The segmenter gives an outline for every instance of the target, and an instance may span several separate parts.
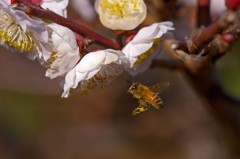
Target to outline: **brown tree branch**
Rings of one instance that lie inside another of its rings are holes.
[[[115,41],[97,33],[82,25],[71,20],[65,18],[49,10],[44,9],[39,6],[35,5],[35,4],[28,0],[18,0],[18,3],[24,4],[23,6],[19,5],[18,8],[22,10],[28,14],[46,20],[53,22],[54,22],[63,26],[67,27],[76,33],[77,33],[83,36],[91,39],[95,42],[99,44],[108,48],[116,49],[117,50],[121,49],[121,45]]]
[[[197,35],[191,39],[186,42],[179,42],[179,46],[178,49],[184,50],[190,54],[198,54],[203,47],[207,44],[212,41],[217,34],[220,34],[230,26],[234,23],[236,16],[235,12],[229,11],[226,14],[216,21],[206,28],[203,29],[200,34]]]
[[[208,102],[207,109],[219,119],[223,123],[233,130],[240,141],[240,100],[229,95],[229,93],[224,90],[221,84],[218,79],[214,65],[214,61],[213,59],[217,56],[222,55],[222,53],[218,54],[219,52],[218,41],[216,44],[215,41],[211,44],[211,48],[206,56],[200,57],[195,60],[196,56],[190,55],[179,50],[174,50],[172,46],[176,41],[168,40],[165,44],[168,49],[167,51],[171,56],[172,61],[158,60],[154,60],[154,61],[151,67],[156,69],[157,67],[162,68],[174,69],[182,71],[186,76],[188,80],[192,86],[199,95],[204,101]],[[186,61],[182,60],[182,54],[185,54],[185,56],[190,56]],[[226,44],[225,51],[231,46]]]
[[[218,80],[214,64],[215,60],[217,59],[226,53],[228,49],[232,46],[234,41],[238,40],[240,36],[240,11],[228,13],[217,21],[208,27],[206,29],[193,39],[193,43],[197,46],[194,51],[197,51],[196,54],[191,54],[191,52],[185,52],[187,50],[175,45],[180,43],[174,40],[169,40],[165,42],[167,51],[175,62],[176,63],[182,62],[181,69],[186,75],[190,82],[202,99],[208,102],[208,109],[214,114],[222,121],[230,126],[235,132],[240,140],[240,100],[233,97],[227,92],[224,90],[221,84]],[[157,66],[163,67],[159,64],[154,64],[155,68]],[[182,41],[180,42],[181,46],[184,46]],[[225,22],[226,24],[222,23]]]

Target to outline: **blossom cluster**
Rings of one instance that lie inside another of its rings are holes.
[[[50,23],[34,17],[30,17],[23,11],[15,9],[16,5],[11,5],[10,0],[2,0],[0,3],[0,43],[10,49],[14,49],[25,54],[29,59],[38,60],[41,64],[47,68],[45,75],[52,79],[61,76],[65,76],[62,98],[68,97],[72,89],[79,87],[82,93],[86,93],[90,90],[104,86],[122,73],[125,68],[132,76],[149,68],[152,59],[156,57],[158,52],[155,49],[163,39],[162,36],[170,30],[174,29],[171,22],[166,22],[156,23],[141,29],[127,41],[121,50],[105,49],[106,50],[91,51],[85,55],[81,54],[81,50],[78,45],[75,35],[71,30],[55,23]],[[146,6],[143,0],[95,0],[95,7],[99,15],[100,20],[105,27],[115,30],[130,30],[135,28],[146,18]],[[39,1],[32,1],[43,8],[47,8],[66,18],[66,8],[68,4],[68,0],[41,0]]]

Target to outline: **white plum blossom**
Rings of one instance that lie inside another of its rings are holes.
[[[137,27],[146,17],[147,12],[147,8],[143,0],[96,0],[95,3],[95,8],[99,16],[101,23],[106,27],[113,30],[131,30]]]
[[[174,29],[171,22],[154,23],[150,26],[142,28],[126,46],[121,50],[115,50],[109,49],[91,52],[80,58],[79,48],[74,33],[69,29],[54,23],[49,23],[35,17],[31,17],[24,12],[15,8],[10,4],[10,0],[2,0],[0,3],[0,41],[2,45],[7,46],[21,52],[26,52],[31,59],[38,59],[41,63],[47,67],[46,76],[52,79],[61,76],[65,75],[65,82],[63,87],[64,91],[62,97],[66,98],[69,96],[71,89],[79,87],[82,93],[86,93],[90,90],[104,86],[121,74],[124,68],[132,74],[135,74],[149,67],[152,59],[157,56],[153,52],[157,45],[157,41],[170,30]],[[135,28],[146,18],[146,6],[143,0],[95,0],[95,7],[99,15],[101,23],[107,27],[114,30],[130,30]],[[66,8],[68,4],[68,0],[46,0],[38,1],[37,1],[41,7],[51,10],[62,16],[66,17]]]
[[[11,1],[9,0],[1,0],[0,4],[3,6],[7,6],[11,4]]]
[[[48,68],[45,74],[45,76],[46,76],[52,79],[65,74],[73,68],[79,60],[80,59],[79,48],[74,34],[71,30],[67,28],[54,23],[50,23],[52,24],[47,25],[51,30],[51,40],[53,43],[53,50],[49,58],[45,61],[44,65]],[[66,8],[68,5],[69,1],[67,0],[43,0],[40,4],[42,8],[49,9],[64,17],[67,17],[67,12]]]
[[[68,5],[69,1],[70,0],[42,0],[41,4],[40,2],[41,7],[45,8],[43,9],[48,9],[64,17],[67,17],[67,11],[66,9]]]
[[[9,4],[11,2],[4,0],[6,1],[0,1],[0,36],[1,44],[7,47],[8,48],[16,48],[14,49],[20,52],[29,52],[26,55],[32,59],[38,58],[39,59],[43,59],[43,51],[46,54],[51,52],[51,44],[49,41],[49,31],[45,24],[42,20],[35,18],[34,19],[29,17],[25,12],[18,10],[14,10],[11,5],[10,7]]]
[[[80,58],[79,54],[79,50],[74,33],[69,29],[65,27],[58,25],[54,23],[46,23],[40,19],[36,18],[30,17],[24,12],[20,10],[16,10],[13,6],[10,5],[10,1],[6,0],[0,2],[0,37],[1,43],[8,48],[15,48],[16,51],[23,52],[32,60],[37,59],[40,63],[48,68],[46,72],[46,77],[54,78],[63,75],[67,72],[73,68]],[[60,9],[65,10],[68,0],[57,1],[49,0],[44,0],[40,4],[45,5],[49,4],[49,9],[56,8],[60,11]],[[61,7],[57,8],[58,3]]]
[[[226,11],[226,4],[225,0],[211,0],[210,3],[210,9],[211,17],[214,18],[218,17],[219,16],[224,12],[225,9]],[[178,3],[181,4],[187,5],[190,6],[197,7],[198,3],[198,0],[178,0]]]
[[[161,37],[165,34],[170,30],[174,30],[172,22],[162,22],[160,23],[155,23],[149,26],[143,28],[139,30],[137,34],[134,37],[122,50],[126,57],[129,61],[130,65],[129,67],[125,67],[130,74],[135,75],[148,69],[151,63],[151,60],[155,58],[157,54],[154,53],[157,47],[159,42],[161,41]]]
[[[51,36],[54,48],[54,50],[51,55],[51,56],[47,61],[45,65],[49,68],[47,69],[45,76],[52,78],[50,79],[55,78],[64,74],[72,69],[80,59],[79,49],[74,33],[69,29],[65,27],[61,26],[57,24],[50,24],[49,26],[53,31]]]
[[[152,59],[154,58],[152,53],[155,49],[156,43],[160,38],[170,30],[174,30],[172,22],[163,22],[161,23],[155,23],[150,26],[142,28],[126,46],[121,50],[114,50],[110,49],[93,52],[89,53],[83,57],[77,65],[70,71],[66,74],[64,86],[63,87],[64,91],[62,97],[66,98],[69,96],[70,90],[75,88],[80,87],[82,93],[85,93],[96,88],[96,87],[104,85],[112,80],[112,78],[118,76],[122,71],[124,67],[132,74],[136,74],[136,73],[143,63],[146,70],[146,65],[150,65]]]
[[[85,55],[81,60],[72,70],[68,72],[65,78],[64,89],[63,87],[64,91],[61,97],[67,98],[69,95],[71,89],[79,86],[81,90],[82,93],[87,93],[88,90],[91,90],[96,88],[97,87],[101,87],[108,83],[112,81],[112,79],[121,74],[123,69],[123,64],[127,62],[127,61],[121,51],[111,50],[113,49],[109,49],[105,50],[102,50],[94,52],[91,52]]]

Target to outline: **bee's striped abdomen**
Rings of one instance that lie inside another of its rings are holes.
[[[161,108],[163,104],[163,103],[160,97],[156,95],[153,100],[151,104],[154,106],[152,107],[155,107],[157,109]]]

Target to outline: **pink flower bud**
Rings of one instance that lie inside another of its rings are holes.
[[[239,7],[240,3],[240,0],[226,0],[226,4],[227,8],[231,10],[235,10]]]
[[[11,0],[11,4],[17,3],[17,0]]]
[[[37,5],[41,4],[43,0],[31,0],[32,2],[33,3]]]
[[[222,34],[221,37],[222,40],[229,44],[234,41],[234,36],[231,34],[225,33],[227,34]]]

